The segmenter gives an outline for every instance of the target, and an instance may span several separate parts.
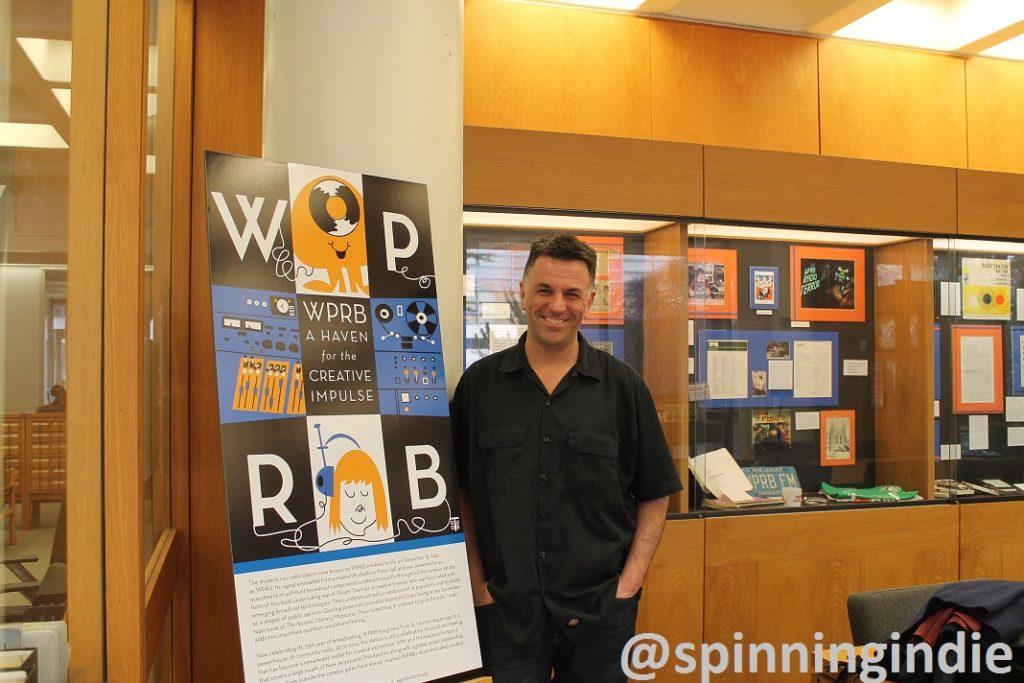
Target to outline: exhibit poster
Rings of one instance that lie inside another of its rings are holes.
[[[594,282],[596,292],[594,302],[587,313],[587,322],[613,325],[621,325],[624,321],[624,286],[623,271],[624,241],[622,237],[606,236],[579,236],[581,240],[596,250],[597,260]]]
[[[752,420],[752,445],[755,450],[767,450],[785,448],[790,448],[792,443],[792,412],[787,410],[777,410],[771,412],[753,413]]]
[[[793,319],[804,321],[863,322],[865,318],[865,250],[810,246],[791,246],[791,266]]]
[[[961,262],[962,274],[962,315],[963,319],[988,320],[1011,320],[1011,274],[1009,259],[975,258],[964,257]]]
[[[308,681],[432,681],[478,668],[480,663],[452,451],[425,185],[355,173],[209,152],[205,160],[214,342],[225,486],[245,681],[266,683]]]

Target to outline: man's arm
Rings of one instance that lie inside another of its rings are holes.
[[[660,541],[668,511],[669,497],[665,496],[654,500],[639,502],[637,513],[637,530],[620,577],[616,594],[616,598],[628,598],[633,596],[640,590],[649,566]]]
[[[479,607],[494,602],[489,592],[477,541],[475,523],[470,496],[464,489],[460,489],[460,508],[465,538],[469,572],[474,605]]]

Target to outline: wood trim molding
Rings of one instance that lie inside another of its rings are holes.
[[[961,169],[957,171],[957,205],[959,234],[964,236],[1020,238],[1024,233],[1024,175]]]
[[[905,232],[955,233],[956,229],[956,169],[867,160],[719,147],[705,147],[705,214],[707,218],[870,229]]]
[[[106,649],[117,656],[107,657],[107,680],[138,681],[146,679],[143,623],[142,465],[143,383],[143,298],[144,246],[141,203],[145,173],[144,115],[146,111],[145,48],[147,41],[146,4],[127,0],[110,0],[109,46],[107,68],[106,210],[104,238],[104,365],[104,495],[106,538]]]
[[[171,304],[171,386],[179,390],[171,392],[171,526],[176,529],[181,549],[177,554],[177,582],[172,605],[172,669],[174,683],[188,683],[192,682],[191,607],[191,574],[190,555],[187,551],[191,528],[190,503],[190,468],[191,464],[189,424],[190,338],[191,250],[192,130],[194,0],[176,0],[175,40],[174,139],[172,206],[172,223],[179,237],[172,239]]]
[[[75,456],[67,461],[67,517],[75,521],[75,532],[68,535],[68,636],[75,644],[70,653],[71,676],[90,681],[104,680],[104,603],[96,598],[104,593],[103,524],[103,483],[102,452],[103,403],[96,398],[102,396],[103,322],[97,313],[103,305],[104,172],[105,139],[105,107],[108,9],[106,0],[82,0],[72,13],[73,90],[76,94],[71,124],[68,202],[77,209],[68,226],[68,389],[72,409],[68,414],[68,433],[75,441]]]
[[[702,194],[702,147],[693,144],[571,134],[467,126],[464,138],[464,204],[472,206],[507,207],[671,216],[699,216],[703,213]]]

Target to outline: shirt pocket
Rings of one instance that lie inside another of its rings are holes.
[[[509,491],[518,490],[525,484],[525,453],[526,427],[522,425],[506,425],[482,430],[478,436],[478,447],[484,455],[486,477],[489,491]]]
[[[578,429],[568,431],[567,476],[566,488],[570,491],[596,497],[613,497],[618,495],[618,476],[617,469],[618,441],[611,435]]]

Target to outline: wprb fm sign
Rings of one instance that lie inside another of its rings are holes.
[[[207,199],[216,363],[223,460],[238,611],[246,680],[263,682],[334,681],[429,681],[477,668],[480,664],[452,456],[425,185],[360,174],[216,153],[206,153]]]

